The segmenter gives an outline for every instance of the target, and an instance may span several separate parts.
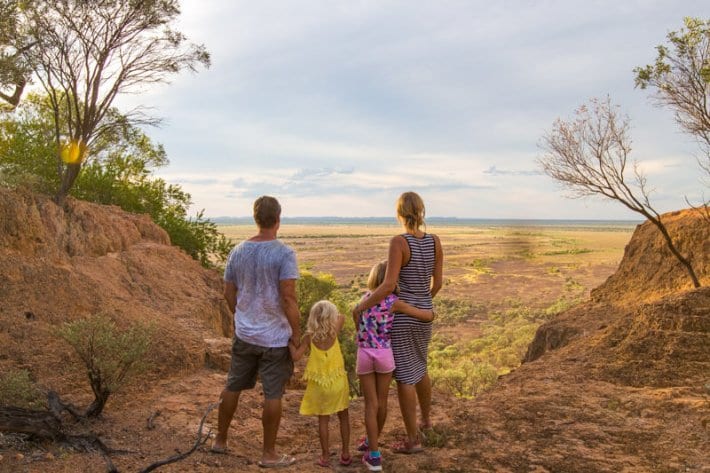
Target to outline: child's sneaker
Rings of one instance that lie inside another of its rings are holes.
[[[362,436],[358,441],[357,450],[361,452],[365,452],[369,450],[369,446],[368,441],[366,436]]]
[[[366,465],[369,471],[382,471],[381,456],[375,457],[371,456],[368,452],[362,458],[362,463]]]

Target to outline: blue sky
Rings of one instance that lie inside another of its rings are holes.
[[[709,17],[708,0],[588,1],[257,1],[183,0],[179,28],[195,42],[204,43],[212,54],[212,67],[195,74],[183,73],[170,84],[119,99],[119,108],[145,104],[166,120],[161,127],[147,132],[166,147],[171,163],[158,174],[191,193],[197,209],[212,217],[249,215],[253,198],[266,193],[280,198],[286,216],[391,216],[399,193],[414,189],[425,199],[428,215],[480,218],[638,218],[618,204],[598,199],[568,199],[558,184],[541,173],[535,161],[541,154],[540,139],[557,117],[571,117],[573,110],[593,97],[610,96],[632,120],[633,156],[646,171],[654,205],[663,211],[685,207],[684,196],[698,201],[704,189],[695,159],[696,144],[676,128],[670,111],[654,106],[648,92],[634,88],[633,68],[655,60],[655,46],[664,43],[667,32],[681,28],[683,16]]]

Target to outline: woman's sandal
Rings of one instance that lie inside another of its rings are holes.
[[[321,467],[327,468],[331,468],[332,466],[329,460],[323,459],[321,456],[315,464]]]
[[[352,457],[352,456],[345,457],[341,454],[340,458],[339,463],[341,466],[347,466],[351,465],[353,460]]]
[[[392,445],[392,450],[394,453],[407,454],[411,454],[423,452],[424,450],[421,444],[412,444],[404,440],[402,440]]]

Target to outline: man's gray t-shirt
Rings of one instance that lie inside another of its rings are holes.
[[[235,333],[238,338],[251,344],[266,347],[286,347],[292,331],[282,307],[279,288],[281,280],[298,279],[299,273],[294,251],[279,240],[271,240],[262,242],[244,241],[234,248],[228,257],[223,280],[233,283],[237,289],[237,301],[235,313]]]

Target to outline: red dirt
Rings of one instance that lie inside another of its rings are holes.
[[[434,393],[435,434],[425,455],[403,456],[384,450],[385,472],[464,472],[489,471],[530,472],[710,471],[710,418],[708,376],[710,372],[710,289],[689,290],[686,278],[658,244],[658,236],[644,224],[636,230],[617,273],[593,293],[592,300],[573,308],[540,329],[528,355],[528,361],[479,398],[466,401]],[[160,337],[150,359],[155,369],[110,398],[102,418],[86,425],[111,447],[128,451],[111,457],[121,472],[137,471],[155,461],[191,447],[200,418],[208,405],[217,399],[226,375],[216,367],[224,366],[231,320],[221,297],[219,274],[206,270],[168,242],[166,234],[145,217],[126,214],[118,209],[71,200],[62,208],[43,197],[0,190],[0,370],[27,368],[38,383],[83,406],[91,399],[83,373],[73,367],[71,350],[52,333],[60,323],[101,311],[113,316],[118,324],[148,320],[155,322]],[[213,455],[203,446],[187,460],[159,469],[170,472],[256,471],[261,439],[259,389],[244,394],[232,428],[228,455]],[[100,455],[69,451],[53,443],[34,443],[0,433],[0,472],[97,472],[106,470]],[[297,415],[301,393],[297,382],[287,394],[278,448],[297,457],[297,464],[283,471],[311,471],[319,449],[314,420]],[[666,216],[684,251],[692,253],[704,285],[710,283],[709,225],[689,210]],[[403,430],[393,389],[384,441],[389,445]],[[363,434],[361,398],[351,402],[352,440]],[[159,410],[154,429],[148,430],[145,420]],[[214,431],[217,416],[213,412],[206,423]],[[335,453],[337,429],[333,418],[332,440]],[[361,465],[337,471],[364,471]]]

